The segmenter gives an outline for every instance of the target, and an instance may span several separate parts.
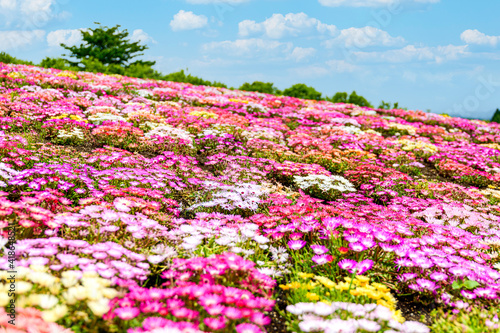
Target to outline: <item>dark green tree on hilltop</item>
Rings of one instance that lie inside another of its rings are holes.
[[[493,122],[500,123],[500,109],[497,108],[491,120],[491,122]]]
[[[279,90],[275,87],[273,83],[268,82],[254,81],[253,83],[249,83],[247,82],[242,85],[239,89],[239,90],[248,91],[252,91],[270,94],[280,94]]]
[[[337,92],[332,98],[328,98],[326,99],[334,103],[348,103],[348,93],[346,92]]]
[[[284,96],[296,97],[297,98],[316,100],[321,100],[321,93],[317,91],[312,87],[308,86],[304,84],[296,84],[286,89],[282,92]]]
[[[84,62],[92,62],[97,61],[105,66],[115,66],[122,67],[137,66],[137,65],[150,67],[154,65],[154,61],[132,60],[137,57],[143,55],[142,51],[149,48],[145,45],[141,45],[139,41],[133,42],[128,39],[129,34],[127,30],[119,31],[120,25],[112,27],[103,26],[96,22],[99,26],[93,29],[91,28],[81,31],[83,43],[77,46],[69,46],[62,43],[60,45],[71,53],[64,55],[71,58],[76,58],[76,60],[67,60],[70,65],[76,67],[87,67]]]

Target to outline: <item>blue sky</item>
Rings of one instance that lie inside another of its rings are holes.
[[[111,27],[118,23],[130,32],[133,39],[141,40],[149,45],[144,58],[157,61],[156,69],[166,73],[188,68],[190,73],[211,80],[221,81],[235,87],[256,80],[274,82],[277,87],[283,89],[295,83],[305,83],[330,96],[338,91],[356,91],[377,106],[381,100],[396,102],[408,108],[467,117],[490,118],[494,110],[500,107],[500,26],[498,22],[500,1],[428,0],[194,0],[131,1],[100,0],[0,0],[0,49],[17,57],[38,62],[46,56],[59,56],[65,51],[58,46],[59,42],[78,43],[79,29],[93,27],[95,21]]]

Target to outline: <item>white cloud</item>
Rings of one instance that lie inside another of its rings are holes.
[[[0,9],[5,10],[12,10],[16,8],[16,0],[0,0]]]
[[[295,47],[290,55],[290,59],[291,58],[298,62],[311,57],[315,55],[317,50],[313,48],[309,48]]]
[[[353,64],[347,62],[343,60],[328,60],[330,61],[326,61],[326,63],[331,70],[338,73],[353,72],[359,69],[359,67]]]
[[[335,7],[343,6],[358,7],[375,7],[392,6],[396,6],[402,3],[413,3],[420,4],[433,3],[437,3],[441,0],[319,0],[319,3],[324,6]]]
[[[469,29],[470,30],[465,30],[461,35],[461,40],[468,44],[488,45],[495,46],[500,42],[500,36],[490,36],[483,33],[477,30],[473,30]]]
[[[234,5],[244,3],[249,1],[251,0],[186,0],[187,3],[194,4],[219,4]]]
[[[413,45],[409,45],[403,48],[394,50],[390,50],[382,52],[353,52],[353,54],[358,60],[363,61],[384,62],[397,63],[417,61],[429,61],[439,63],[451,60],[455,60],[461,57],[469,55],[468,48],[466,45],[462,46],[449,45],[445,46],[429,47],[417,47]]]
[[[15,49],[30,45],[35,42],[43,40],[44,34],[45,36],[45,31],[41,30],[25,31],[21,31],[0,31],[0,51],[6,51]]]
[[[71,46],[79,44],[82,40],[81,29],[74,29],[70,30],[58,30],[49,32],[46,39],[49,46],[52,47],[59,47],[61,43]]]
[[[246,20],[239,23],[239,36],[246,37],[255,34],[261,33],[270,38],[279,39],[288,36],[295,36],[314,33],[319,33],[333,36],[337,31],[336,26],[326,24],[315,18],[310,17],[304,13],[290,13],[285,15],[279,14],[273,14],[271,17],[260,23],[252,20]]]
[[[270,55],[274,54],[283,55],[289,55],[293,48],[293,43],[284,43],[276,41],[252,38],[254,39],[241,39],[233,41],[229,41],[213,42],[205,44],[201,47],[204,52],[220,52],[234,56],[245,57],[252,57],[260,55]]]
[[[387,32],[377,28],[369,26],[366,27],[358,28],[351,27],[351,28],[341,30],[339,36],[324,43],[325,47],[330,48],[336,45],[341,45],[350,48],[362,48],[370,46],[388,46],[401,45],[406,41],[401,37],[393,37]]]
[[[61,11],[61,5],[55,0],[0,0],[0,16],[3,16],[4,20],[2,22],[4,26],[9,26],[14,25],[21,30],[29,31],[38,29],[54,19],[67,19],[72,15],[65,11]]]
[[[170,23],[171,28],[175,31],[186,30],[190,30],[202,28],[208,24],[208,20],[206,16],[202,15],[197,15],[190,11],[181,10],[176,14],[175,14],[173,19]]]
[[[157,43],[154,39],[141,29],[135,29],[130,36],[130,40],[133,42],[137,42],[138,41],[142,43],[142,44],[146,44],[149,42],[153,43]]]

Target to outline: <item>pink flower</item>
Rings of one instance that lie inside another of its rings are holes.
[[[312,247],[311,248],[316,255],[321,255],[326,253],[330,250],[324,246],[315,244],[310,246]]]
[[[429,280],[425,279],[416,279],[417,284],[422,288],[430,291],[434,291],[438,288],[435,283]]]
[[[224,316],[220,316],[222,317],[214,318],[206,318],[205,317],[204,322],[210,329],[215,330],[220,330],[225,328],[226,326],[226,321],[227,321]]]
[[[349,259],[342,259],[338,264],[341,269],[350,270],[354,268],[357,264],[357,262],[353,260]]]
[[[365,250],[366,250],[366,246],[362,244],[357,242],[358,243],[350,243],[349,246],[350,249],[356,252],[361,252]]]
[[[321,265],[325,264],[329,262],[333,261],[333,257],[330,255],[322,254],[324,255],[316,255],[312,257],[312,262],[313,260],[316,264]]]
[[[114,312],[120,319],[124,320],[128,320],[132,319],[136,317],[140,314],[140,310],[138,308],[132,307],[121,307],[123,308],[118,308],[114,310]]]
[[[356,270],[356,274],[360,274],[358,275],[364,274],[364,273],[372,268],[374,263],[372,260],[368,259],[362,261],[357,264],[355,270]]]
[[[226,307],[223,311],[224,315],[230,319],[238,319],[242,318],[242,314],[240,310],[236,308],[232,307]]]
[[[245,323],[244,323],[236,326],[236,332],[239,333],[264,333],[259,327],[253,324]]]
[[[435,272],[430,275],[430,278],[436,281],[443,281],[447,279],[448,277],[448,275],[444,273],[440,272]]]
[[[292,240],[288,242],[288,244],[289,248],[293,250],[299,250],[304,247],[307,243],[306,241],[300,240]]]

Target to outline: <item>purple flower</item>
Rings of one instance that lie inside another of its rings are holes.
[[[293,250],[299,250],[304,247],[307,243],[306,241],[300,240],[292,240],[288,242],[288,244],[289,248]]]
[[[323,254],[321,255],[317,255],[313,256],[312,261],[314,261],[316,264],[321,265],[325,264],[332,261],[333,259],[334,258],[330,255]]]
[[[470,273],[471,272],[467,269],[462,267],[457,266],[449,268],[449,272],[451,273],[455,276],[462,277]]]
[[[468,299],[474,299],[478,296],[472,291],[466,290],[461,290],[461,292],[460,292],[462,296]]]
[[[316,255],[321,255],[326,253],[330,250],[324,246],[315,244],[310,246],[312,247],[311,248]]]
[[[366,250],[366,248],[363,244],[359,243],[350,243],[349,246],[350,249],[356,252],[361,252],[365,250]]]
[[[447,279],[448,277],[448,275],[444,273],[440,272],[435,272],[430,275],[430,278],[436,281],[443,281]]]
[[[435,283],[429,280],[425,279],[416,279],[417,284],[423,289],[429,290],[430,291],[434,291],[438,288]]]
[[[406,282],[413,279],[417,277],[417,274],[415,273],[405,273],[397,277],[399,281]]]
[[[357,263],[355,260],[347,259],[342,259],[338,264],[341,269],[349,270],[349,271],[356,267]]]
[[[358,275],[364,274],[364,273],[372,268],[374,263],[372,260],[368,259],[358,262],[355,268],[356,274],[360,274]]]

